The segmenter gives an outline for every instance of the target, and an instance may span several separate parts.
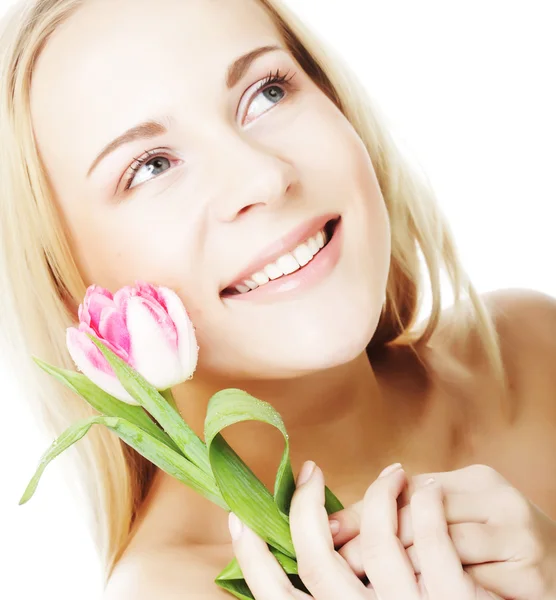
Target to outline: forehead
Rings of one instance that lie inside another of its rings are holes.
[[[40,147],[50,140],[72,142],[81,133],[87,137],[80,142],[81,149],[87,145],[87,152],[106,143],[107,139],[143,119],[153,107],[155,112],[172,110],[172,106],[190,106],[193,101],[203,102],[202,94],[213,95],[215,88],[222,89],[227,67],[233,59],[256,46],[279,42],[279,35],[270,16],[258,0],[122,0],[89,0],[53,33],[34,68],[31,98],[31,105],[35,130]],[[103,123],[98,128],[91,127],[91,123]]]

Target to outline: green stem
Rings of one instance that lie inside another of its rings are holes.
[[[206,473],[213,478],[212,471],[208,455],[208,452],[204,443],[193,431],[186,423],[187,430],[190,436],[189,443],[187,443],[187,452],[186,457],[190,460]],[[165,398],[168,403],[175,411],[181,417],[178,407],[170,387],[169,389],[158,392]]]
[[[175,410],[179,413],[175,399],[171,390],[171,388],[168,388],[168,389],[164,391],[160,391],[160,393]]]

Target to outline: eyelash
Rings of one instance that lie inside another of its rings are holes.
[[[275,73],[271,72],[259,83],[254,92],[251,99],[254,98],[266,88],[275,85],[282,85],[290,92],[293,88],[292,80],[295,76],[295,73],[288,77],[289,71],[284,74],[278,68]],[[135,158],[133,162],[129,167],[125,175],[125,184],[124,191],[128,191],[133,181],[135,174],[140,170],[142,166],[148,162],[151,157],[158,156],[162,156],[168,158],[159,148],[153,150],[149,150],[139,157]]]
[[[263,89],[272,85],[281,84],[288,89],[292,88],[291,80],[295,77],[295,73],[288,77],[289,71],[282,75],[281,69],[277,69],[275,73],[269,72],[266,78],[261,81],[254,92],[253,97],[260,93]]]

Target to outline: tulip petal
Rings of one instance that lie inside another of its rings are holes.
[[[145,282],[136,282],[137,295],[142,296],[140,297],[150,296],[155,303],[161,305],[166,313],[166,307],[163,301],[158,292],[157,288],[150,284]]]
[[[128,354],[126,353],[120,348],[116,346],[110,341],[106,339],[102,339],[103,343],[109,347],[111,351],[117,354],[123,360],[128,360]],[[80,323],[78,330],[82,332],[87,333],[94,336],[98,339],[100,339],[99,334],[92,329],[92,328],[88,326],[84,323]]]
[[[109,300],[113,300],[113,296],[111,292],[105,288],[102,287],[98,285],[92,284],[94,285],[90,286],[88,291],[90,296],[103,296]]]
[[[116,353],[127,362],[129,358],[130,342],[129,333],[125,324],[124,316],[113,306],[103,310],[100,320],[98,330],[100,339],[109,340],[112,346],[117,346],[121,351]]]
[[[131,342],[130,364],[137,371],[152,385],[159,390],[165,390],[185,380],[181,371],[178,351],[177,336],[174,325],[161,308],[147,299],[136,296],[128,299],[126,320]]]
[[[110,309],[115,307],[113,300],[102,294],[92,294],[87,305],[85,305],[90,318],[89,323],[92,328],[98,333],[100,334],[99,325],[102,318],[102,314],[105,310]]]
[[[165,301],[169,317],[171,318],[176,328],[178,336],[178,349],[184,380],[190,379],[195,371],[198,359],[198,347],[193,324],[179,296],[173,290],[160,286],[158,290],[160,295]]]
[[[135,289],[130,286],[125,286],[117,291],[114,295],[114,302],[117,308],[124,316],[124,322],[125,320],[125,314],[127,310],[127,303],[130,297],[137,295]]]
[[[124,402],[134,405],[140,405],[137,401],[129,395],[118,380],[109,364],[100,351],[91,341],[83,330],[72,327],[67,329],[66,336],[66,343],[70,354],[77,368],[89,379],[96,385],[109,394]]]

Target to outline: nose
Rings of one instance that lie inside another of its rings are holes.
[[[211,208],[214,218],[222,222],[230,222],[256,207],[274,206],[286,201],[294,184],[298,181],[295,167],[274,149],[264,148],[251,140],[240,139],[236,138],[235,143],[227,144],[221,159],[212,166],[216,170],[211,175],[214,179],[215,188],[211,204]],[[224,150],[221,144],[220,151]]]

